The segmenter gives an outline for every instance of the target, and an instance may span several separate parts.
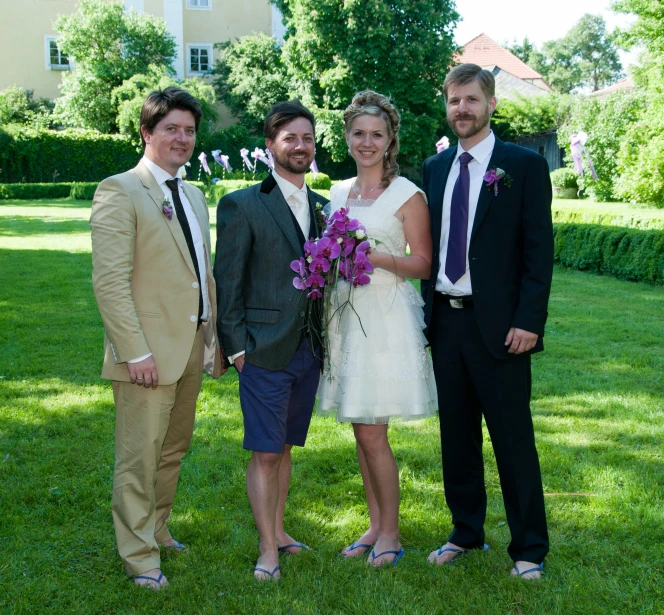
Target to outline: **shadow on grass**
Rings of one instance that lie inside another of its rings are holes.
[[[26,216],[2,216],[0,219],[0,236],[23,236],[27,237],[35,235],[60,234],[89,233],[90,229],[88,220],[57,220]]]
[[[27,208],[36,207],[47,207],[51,206],[56,207],[76,209],[90,209],[93,202],[89,201],[66,199],[38,199],[28,200],[10,199],[8,200],[0,200],[0,213],[2,206]]]

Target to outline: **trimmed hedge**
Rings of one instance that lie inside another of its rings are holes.
[[[305,176],[305,180],[308,186],[313,190],[321,189],[324,190],[330,190],[332,184],[331,180],[329,176],[323,173],[319,173],[315,177],[313,173],[307,173]]]
[[[623,227],[641,229],[655,229],[664,230],[664,217],[648,216],[648,210],[635,210],[611,211],[611,204],[604,209],[596,207],[591,203],[587,205],[566,205],[557,207],[554,202],[552,209],[553,222],[565,224],[585,224],[615,227]]]
[[[71,130],[55,131],[10,125],[0,129],[0,177],[6,184],[23,183],[52,182],[57,178],[60,182],[87,181],[100,181],[106,177],[122,172],[136,165],[141,156],[129,139],[121,135],[108,135],[91,131]],[[41,198],[33,196],[29,198]]]
[[[555,261],[561,265],[584,271],[610,275],[624,280],[664,284],[664,231],[655,229],[647,230],[584,224],[554,224],[555,252]]]
[[[25,200],[70,198],[78,200],[92,200],[95,191],[99,182],[75,183],[60,183],[0,184],[0,200],[15,199]]]

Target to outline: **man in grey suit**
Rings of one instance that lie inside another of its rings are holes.
[[[320,350],[317,346],[318,335],[308,335],[306,292],[295,290],[290,263],[302,257],[305,238],[320,236],[316,218],[317,205],[326,205],[327,200],[307,188],[303,179],[315,156],[314,116],[298,101],[276,103],[266,117],[264,128],[266,144],[274,159],[274,172],[259,185],[231,193],[220,200],[217,215],[217,245],[214,272],[217,285],[219,339],[225,354],[238,370],[240,385],[240,399],[244,420],[244,448],[252,451],[247,473],[247,491],[259,537],[260,555],[253,574],[259,581],[280,579],[278,552],[297,554],[307,548],[284,531],[284,512],[291,474],[291,447],[304,445],[312,413],[320,372]]]

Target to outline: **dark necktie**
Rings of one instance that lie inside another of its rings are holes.
[[[181,226],[194,266],[198,281],[199,295],[199,302],[198,319],[200,320],[203,313],[203,303],[201,281],[198,260],[196,253],[189,223],[186,216],[182,202],[180,198],[177,179],[172,179],[165,182],[172,194],[174,206],[176,211],[177,219]]]
[[[465,152],[459,156],[460,168],[459,175],[455,183],[451,201],[450,226],[445,269],[445,274],[454,285],[464,274],[466,269],[468,221],[469,211],[469,195],[470,179],[468,165],[473,158],[469,153]]]

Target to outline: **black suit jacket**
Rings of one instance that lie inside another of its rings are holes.
[[[539,338],[533,352],[541,351],[553,270],[553,235],[551,215],[552,190],[547,162],[540,154],[513,144],[504,143],[497,138],[488,168],[502,168],[512,179],[511,187],[506,187],[504,178],[499,184],[498,195],[484,184],[480,193],[469,246],[469,262],[476,318],[484,341],[492,355],[500,359],[509,358],[504,342],[510,328],[514,327],[538,334]],[[457,151],[455,146],[424,161],[423,168],[423,185],[430,207],[433,243],[433,257],[430,280],[422,281],[422,293],[425,303],[425,319],[428,332],[431,322],[436,279],[440,266],[440,254],[443,195],[450,170]]]
[[[262,183],[228,194],[220,200],[217,210],[217,243],[214,268],[214,275],[217,286],[217,329],[224,356],[231,356],[243,350],[249,363],[268,369],[279,370],[287,366],[297,349],[305,326],[306,294],[295,289],[292,282],[295,275],[289,264],[303,255],[304,236],[275,179],[270,175]],[[308,189],[311,223],[310,236],[318,236],[316,206],[326,204],[329,200]]]

